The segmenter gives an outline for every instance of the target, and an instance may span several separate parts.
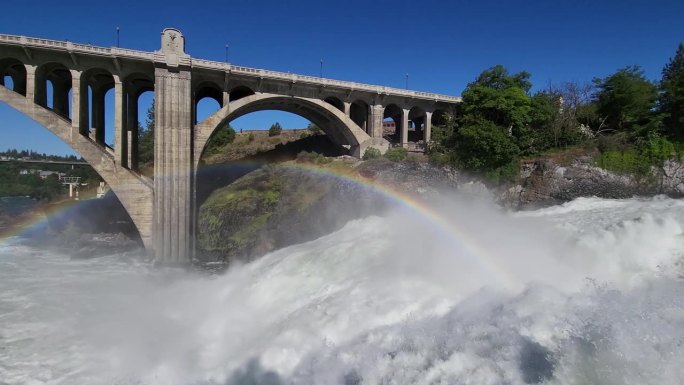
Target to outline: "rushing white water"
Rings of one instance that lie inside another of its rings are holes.
[[[385,218],[373,217],[352,222],[341,230],[318,240],[284,249],[217,276],[154,268],[118,255],[90,260],[70,260],[69,256],[43,251],[13,239],[0,245],[0,384],[512,384],[535,383],[562,384],[680,384],[684,376],[684,289],[681,262],[684,251],[684,202],[665,198],[614,201],[591,198],[533,212],[506,214],[470,202],[440,208],[457,230],[445,230],[413,212],[400,210]]]

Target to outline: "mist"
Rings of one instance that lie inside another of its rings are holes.
[[[434,200],[429,211],[397,205],[385,215],[351,221],[339,231],[313,241],[279,250],[247,264],[235,265],[221,275],[154,267],[118,254],[91,260],[70,260],[68,255],[43,251],[15,238],[0,245],[0,347],[0,379],[6,383],[123,384],[410,384],[591,383],[614,384],[677,383],[684,375],[680,362],[684,354],[684,286],[682,282],[684,203],[666,198],[616,201],[586,198],[551,208],[512,214],[481,201],[450,196]]]

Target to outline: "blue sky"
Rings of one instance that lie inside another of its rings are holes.
[[[406,0],[288,1],[254,0],[232,1],[121,1],[108,2],[63,0],[59,2],[34,0],[30,6],[18,1],[5,2],[0,17],[0,32],[109,46],[116,45],[116,26],[121,27],[121,47],[145,50],[158,50],[161,29],[175,26],[185,34],[189,53],[195,57],[223,61],[227,44],[229,61],[235,64],[318,76],[323,58],[323,76],[404,88],[409,73],[409,88],[426,91],[457,95],[484,69],[501,63],[513,72],[525,70],[531,73],[535,89],[545,88],[552,82],[589,81],[596,76],[605,76],[627,65],[641,65],[650,79],[658,80],[662,68],[684,39],[684,1],[633,0],[611,1],[589,0],[525,1]],[[30,148],[49,153],[70,153],[69,148],[45,130],[0,102],[0,150],[13,147]],[[284,113],[263,112],[248,115],[233,122],[236,128],[268,128],[276,119],[287,128],[301,127],[307,121]]]

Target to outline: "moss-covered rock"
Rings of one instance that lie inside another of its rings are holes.
[[[206,260],[249,260],[275,249],[311,240],[336,230],[352,219],[376,213],[382,206],[381,199],[360,185],[340,178],[304,170],[286,165],[264,167],[248,174],[229,185],[213,192],[199,210],[197,238],[200,258]]]

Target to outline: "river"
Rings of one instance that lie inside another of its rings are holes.
[[[128,255],[114,255],[88,260],[73,260],[67,255],[40,249],[15,236],[0,243],[0,384],[527,384],[680,384],[684,376],[684,267],[684,201],[658,197],[649,199],[609,200],[585,198],[547,209],[512,214],[481,204],[451,200],[439,207],[440,220],[411,208],[398,209],[384,217],[371,217],[351,222],[339,231],[319,239],[283,249],[219,275],[153,267]]]

